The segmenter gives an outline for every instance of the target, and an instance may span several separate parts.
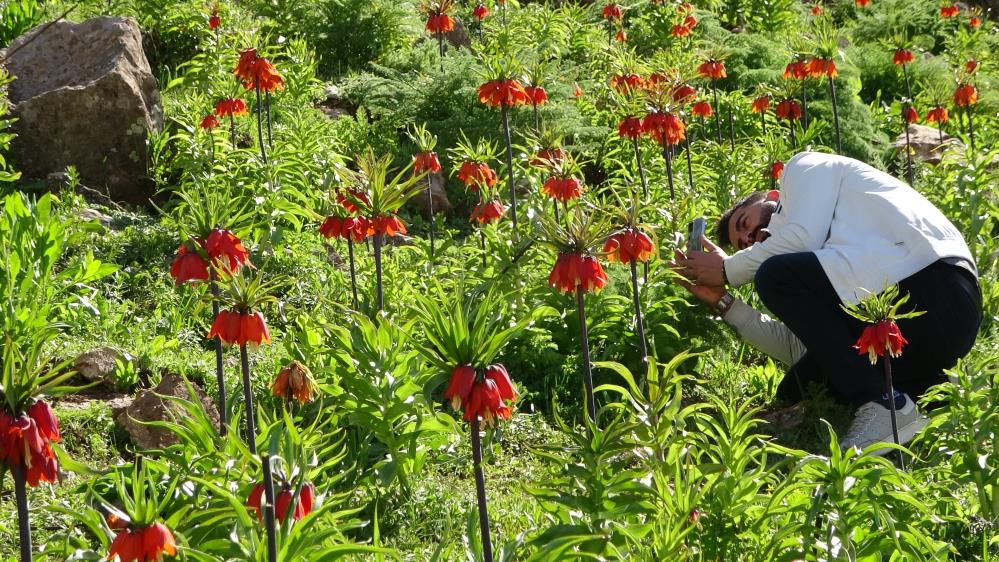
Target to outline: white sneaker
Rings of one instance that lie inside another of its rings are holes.
[[[854,420],[841,443],[843,449],[856,446],[863,449],[874,443],[881,442],[894,443],[891,420],[891,413],[889,409],[877,402],[872,401],[860,406],[856,411]],[[919,411],[914,402],[908,395],[903,394],[907,400],[904,407],[896,411],[896,419],[900,444],[907,444],[923,427],[927,426],[928,421]],[[882,449],[874,454],[886,454],[890,449]]]

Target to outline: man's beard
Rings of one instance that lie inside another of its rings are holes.
[[[777,202],[769,201],[763,205],[761,210],[759,231],[754,242],[758,243],[767,239],[771,234],[768,227],[772,217],[778,206]]]

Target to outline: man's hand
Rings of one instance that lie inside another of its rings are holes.
[[[724,287],[718,287],[692,284],[683,277],[685,268],[681,264],[687,261],[686,256],[679,250],[674,250],[674,260],[669,264],[672,269],[679,274],[676,280],[678,284],[690,291],[694,296],[707,305],[712,308],[716,307],[718,302],[725,293]]]
[[[727,254],[702,235],[701,242],[706,251],[693,251],[689,253],[684,261],[678,262],[683,268],[681,274],[696,285],[724,288],[723,263]]]

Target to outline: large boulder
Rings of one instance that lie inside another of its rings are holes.
[[[410,205],[419,211],[424,218],[430,218],[430,204],[432,203],[434,214],[447,213],[451,210],[451,204],[448,198],[446,190],[446,182],[442,174],[438,173],[429,174],[429,187],[425,181],[424,186],[410,201]]]
[[[135,361],[133,357],[112,347],[101,347],[86,352],[78,356],[74,362],[74,370],[85,379],[91,382],[99,381],[110,386],[114,385],[118,362],[125,364]]]
[[[116,420],[129,434],[132,440],[139,449],[160,449],[179,442],[177,435],[166,429],[145,425],[140,422],[161,421],[176,422],[180,417],[188,415],[181,406],[160,396],[171,396],[191,400],[200,400],[215,429],[219,429],[219,417],[217,409],[214,404],[199,387],[190,383],[197,396],[192,398],[188,392],[187,382],[180,375],[166,374],[154,389],[141,391],[123,413],[118,416]]]
[[[134,19],[118,17],[99,17],[76,24],[60,20],[41,33],[42,25],[15,39],[6,52],[12,53],[6,67],[15,78],[9,89],[9,99],[14,105],[12,113],[16,116],[14,150],[25,177],[40,178],[74,165],[87,185],[107,192],[112,199],[133,203],[147,203],[156,187],[148,176],[147,134],[161,129],[163,118],[159,91],[142,48],[140,29]]]
[[[938,128],[915,124],[908,124],[909,144],[915,157],[929,164],[935,165],[940,163],[943,153],[947,148],[956,146],[958,143],[950,136],[946,134],[941,135]],[[904,132],[898,135],[893,144],[895,148],[904,153],[906,144],[906,136]]]

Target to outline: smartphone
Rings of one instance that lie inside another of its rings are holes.
[[[705,234],[707,223],[705,217],[699,217],[690,222],[688,232],[687,249],[687,253],[694,251],[702,251],[703,249],[701,239]]]

